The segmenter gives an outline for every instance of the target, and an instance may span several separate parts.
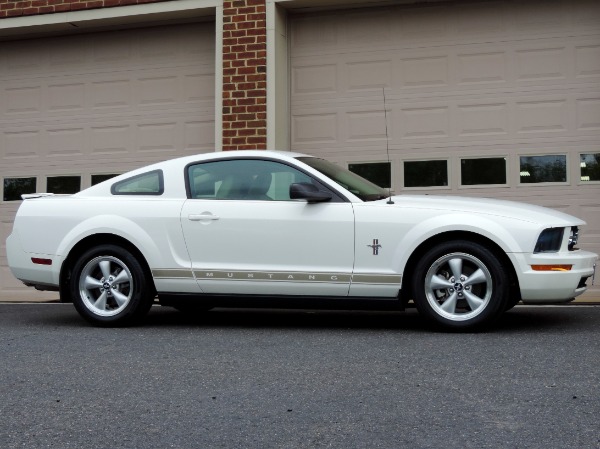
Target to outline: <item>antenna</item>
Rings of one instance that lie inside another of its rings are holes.
[[[385,92],[385,87],[382,87],[383,100],[384,112],[385,130],[386,136],[386,151],[388,164],[390,165],[390,176],[391,174],[391,164],[389,152],[389,138],[388,134],[387,115],[386,99]],[[392,199],[391,186],[391,175],[390,178],[390,186],[388,187],[388,191],[389,195],[388,200],[386,204],[394,204]]]

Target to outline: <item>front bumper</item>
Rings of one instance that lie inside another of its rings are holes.
[[[580,295],[586,291],[594,275],[595,265],[599,255],[591,252],[578,250],[566,252],[533,254],[515,253],[508,254],[516,270],[521,293],[521,297],[524,303],[558,303],[567,302]],[[569,271],[536,271],[532,269],[532,265],[573,265]]]

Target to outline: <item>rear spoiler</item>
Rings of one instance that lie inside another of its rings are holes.
[[[54,196],[56,194],[52,193],[34,193],[32,194],[22,194],[21,196],[23,200],[38,198],[50,196]]]

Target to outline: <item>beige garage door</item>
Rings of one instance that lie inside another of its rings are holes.
[[[186,154],[214,151],[214,23],[195,23],[0,43],[0,201],[0,299],[22,299],[40,295],[22,287],[11,275],[6,266],[5,245],[19,201],[11,201],[16,186],[35,184],[36,191],[84,188],[105,175],[117,174],[150,163]]]
[[[600,1],[489,1],[449,2],[348,10],[291,17],[291,145],[294,150],[321,155],[383,179],[387,168],[384,93],[386,98],[392,187],[395,191],[501,197],[549,206],[584,218],[588,223],[581,245],[600,253]]]

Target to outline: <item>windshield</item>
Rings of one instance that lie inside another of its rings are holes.
[[[373,201],[387,198],[389,195],[387,191],[371,182],[348,170],[326,160],[312,157],[298,157],[297,159],[320,172],[359,198],[364,201]]]

